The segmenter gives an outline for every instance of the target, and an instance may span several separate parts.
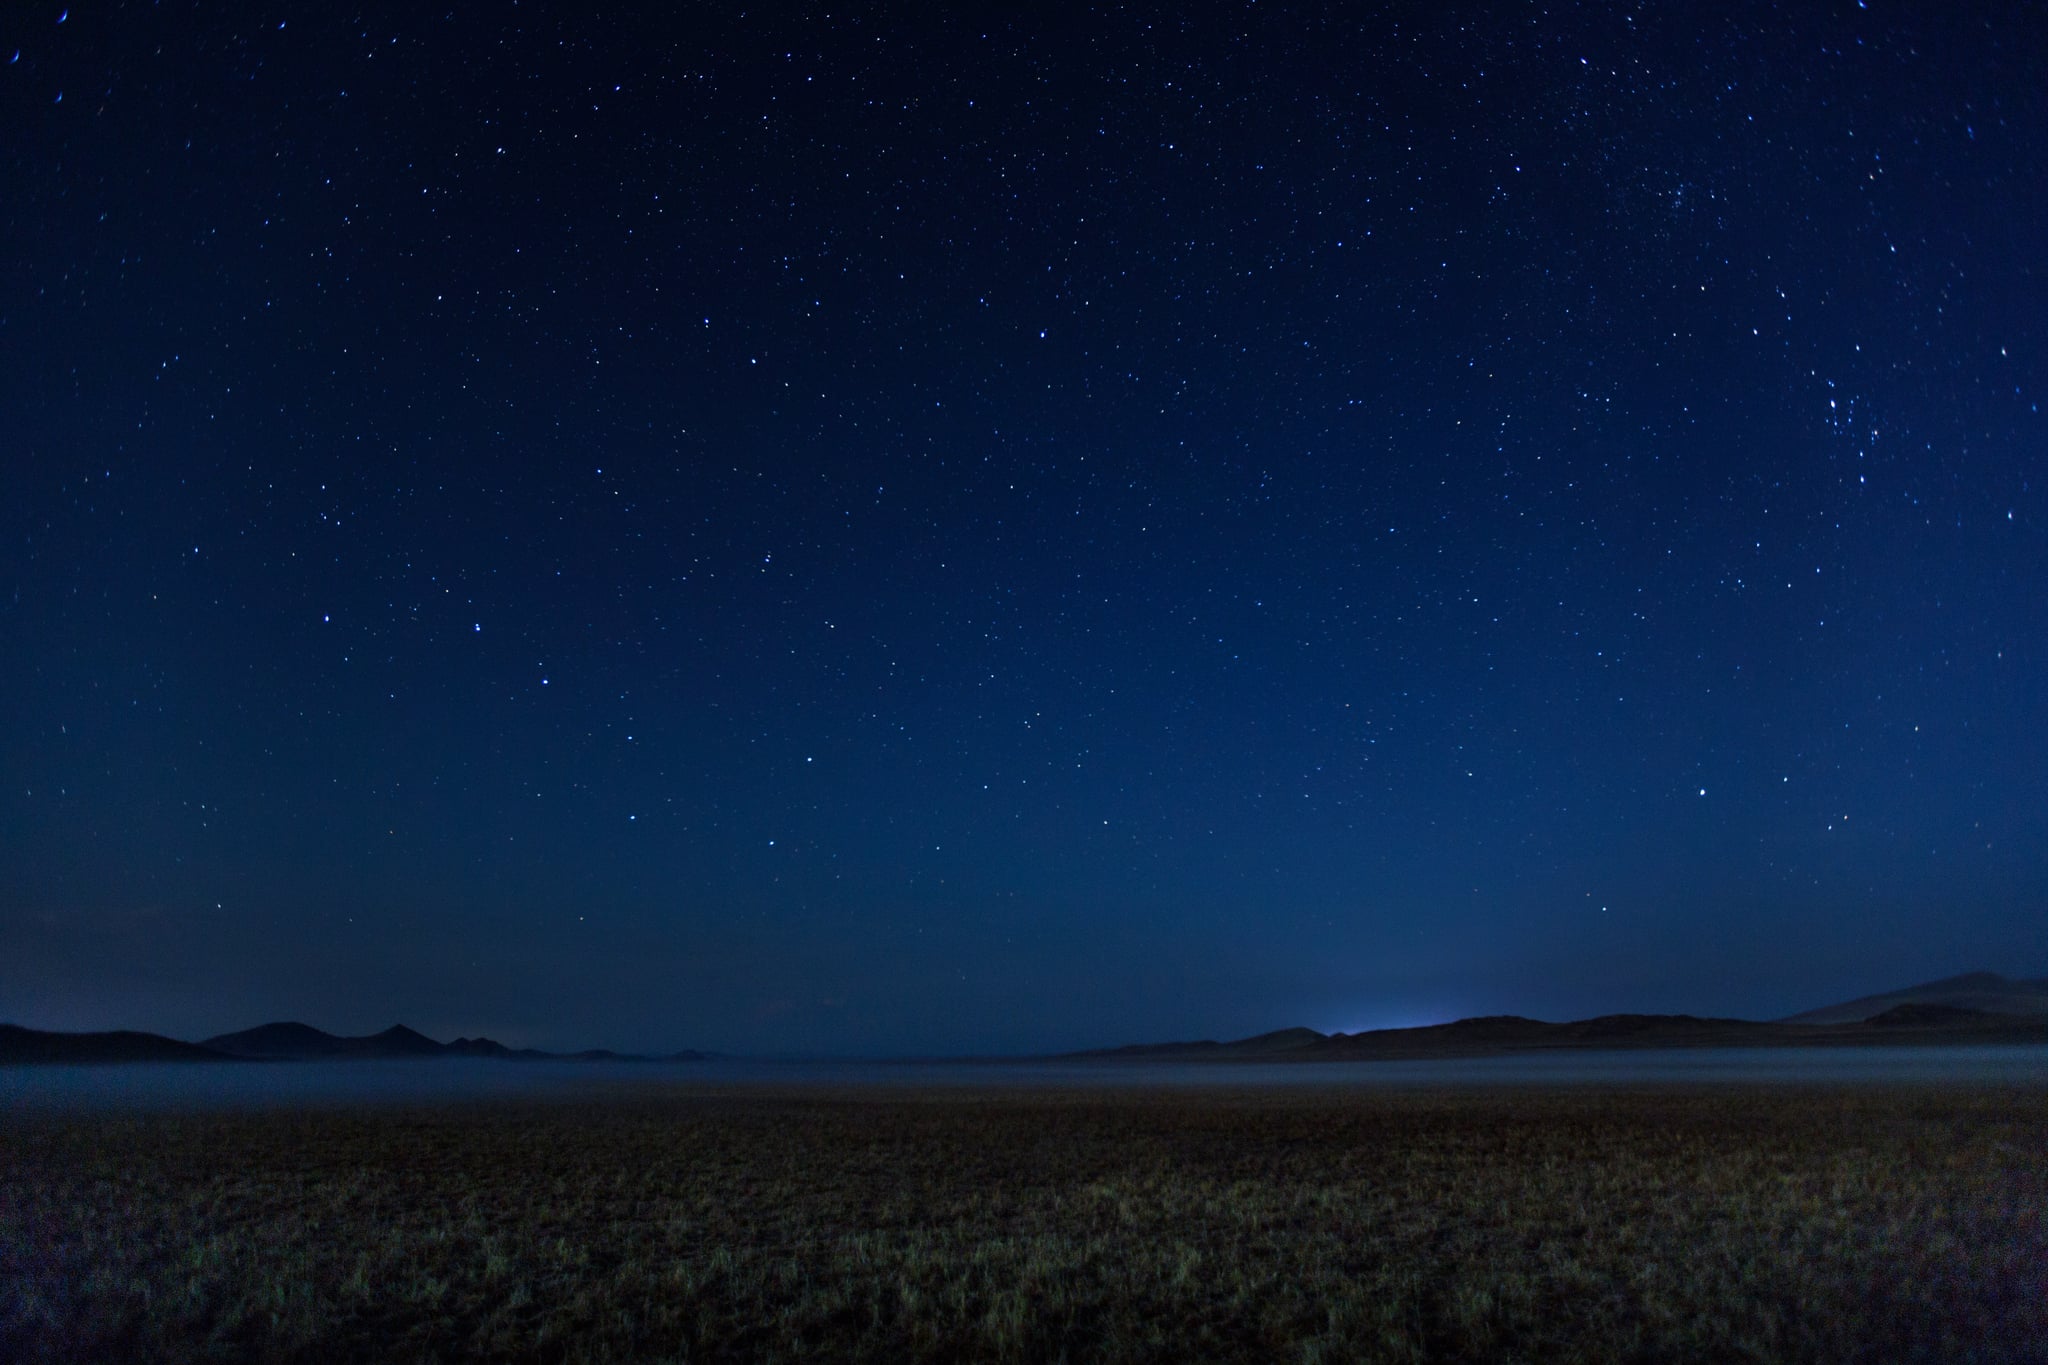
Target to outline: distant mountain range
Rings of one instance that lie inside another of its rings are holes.
[[[1066,1061],[1330,1061],[1466,1056],[1549,1050],[1744,1046],[1987,1043],[2048,1043],[2048,978],[2012,980],[1989,972],[1975,972],[1767,1021],[1673,1015],[1620,1014],[1556,1024],[1517,1016],[1486,1016],[1421,1027],[1329,1034],[1294,1027],[1234,1041],[1168,1042],[1059,1054]],[[594,1050],[565,1054],[511,1048],[487,1038],[460,1038],[443,1044],[400,1024],[366,1037],[337,1036],[302,1023],[282,1021],[193,1043],[141,1032],[58,1033],[0,1024],[0,1064],[189,1061],[292,1061],[468,1057],[513,1060],[680,1062],[707,1060],[716,1054],[687,1051],[648,1057]]]
[[[2012,980],[1987,972],[1977,972],[1825,1007],[1771,1022],[1680,1015],[1619,1014],[1557,1024],[1516,1016],[1485,1016],[1420,1027],[1327,1034],[1297,1027],[1234,1041],[1168,1042],[1062,1054],[1062,1061],[1343,1061],[1488,1055],[1528,1051],[1746,1046],[1846,1046],[1883,1044],[2048,1043],[2048,979]]]
[[[204,1047],[143,1032],[127,1031],[84,1033],[48,1032],[0,1023],[0,1063],[44,1063],[69,1064],[130,1062],[223,1061],[225,1056]]]
[[[169,1061],[286,1061],[415,1059],[465,1057],[516,1060],[678,1062],[706,1060],[713,1054],[691,1051],[644,1057],[596,1049],[561,1055],[532,1049],[513,1049],[488,1038],[460,1038],[448,1043],[438,1042],[402,1025],[361,1037],[334,1035],[302,1023],[280,1022],[190,1043],[142,1032],[61,1033],[0,1024],[0,1064],[41,1063],[85,1064]]]
[[[376,1034],[357,1037],[332,1035],[303,1023],[276,1023],[206,1039],[200,1046],[231,1057],[256,1060],[294,1060],[459,1057],[478,1057],[529,1060],[624,1061],[683,1061],[704,1059],[708,1054],[687,1051],[654,1058],[596,1049],[567,1054],[550,1053],[534,1049],[513,1049],[488,1038],[460,1038],[441,1044],[401,1024]]]
[[[1898,991],[1864,997],[1791,1016],[1781,1022],[1793,1024],[1840,1024],[1864,1021],[1901,1006],[1922,1005],[1949,1007],[1995,1015],[2024,1016],[2048,1015],[2048,978],[2012,980],[1990,972],[1973,972]]]

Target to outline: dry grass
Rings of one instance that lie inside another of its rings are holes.
[[[0,1360],[1297,1360],[1301,1361],[2048,1360],[2048,1123],[2042,1091],[1928,1090],[1171,1094],[684,1094],[568,1104],[282,1114],[0,1117]]]

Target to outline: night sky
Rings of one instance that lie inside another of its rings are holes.
[[[1556,1019],[1624,1009],[1769,1016],[1969,968],[2048,971],[2048,356],[2048,25],[2033,5],[1193,6],[989,18],[976,6],[697,7],[200,5],[9,5],[0,46],[0,1018],[51,1028],[139,1027],[190,1037],[287,1017],[350,1033],[394,1023],[542,1045],[846,1053],[1022,1050],[1519,1012]]]

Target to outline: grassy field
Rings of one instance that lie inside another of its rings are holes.
[[[2048,1099],[2041,1090],[1923,1089],[1179,1093],[624,1093],[597,1102],[270,1113],[0,1116],[0,1360],[1296,1360],[1301,1361],[2048,1360]]]

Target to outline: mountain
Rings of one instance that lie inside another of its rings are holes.
[[[545,1059],[554,1055],[534,1049],[514,1049],[490,1039],[481,1037],[475,1038],[460,1037],[445,1045],[446,1055],[521,1060]]]
[[[1865,1022],[1899,1005],[1938,1005],[1995,1015],[2018,1016],[2048,1015],[2048,978],[2013,980],[1988,971],[1978,971],[1791,1015],[1781,1023],[1817,1025]]]
[[[596,1049],[567,1054],[549,1053],[530,1048],[514,1049],[487,1038],[458,1038],[445,1045],[401,1024],[366,1036],[339,1036],[300,1022],[276,1022],[191,1043],[142,1032],[61,1033],[0,1023],[0,1064],[94,1064],[169,1061],[290,1061],[420,1059],[455,1057],[515,1060],[692,1062],[712,1059],[716,1054],[686,1050],[651,1058]]]
[[[1199,1060],[1210,1057],[1254,1058],[1284,1055],[1327,1040],[1327,1036],[1311,1029],[1299,1027],[1285,1029],[1231,1042],[1211,1040],[1132,1045],[1062,1055],[1078,1058],[1153,1060]]]
[[[1328,1061],[1467,1056],[1546,1050],[1930,1043],[2048,1043],[2048,978],[2010,979],[1991,972],[1974,972],[1812,1010],[1771,1022],[1675,1015],[1620,1014],[1556,1023],[1509,1015],[1480,1016],[1420,1027],[1328,1034],[1297,1026],[1232,1041],[1205,1040],[1136,1045],[1061,1054],[1059,1060],[1101,1062],[1194,1061]],[[649,1058],[596,1049],[566,1054],[511,1048],[492,1039],[462,1037],[443,1044],[400,1024],[366,1036],[337,1036],[301,1022],[276,1022],[191,1043],[142,1032],[56,1033],[0,1024],[0,1065],[34,1063],[107,1063],[157,1061],[286,1061],[457,1057],[517,1060],[690,1062],[710,1060],[715,1054],[686,1050]]]
[[[1987,1012],[1948,1005],[1923,1003],[1906,1003],[1893,1006],[1861,1022],[1866,1028],[1918,1028],[1935,1027],[1972,1028],[2000,1022],[2000,1017]]]
[[[402,1058],[447,1055],[451,1048],[400,1024],[377,1034],[358,1037],[336,1036],[299,1022],[280,1022],[206,1039],[203,1046],[220,1053],[248,1059],[283,1060]]]
[[[130,1031],[75,1033],[51,1032],[0,1023],[0,1064],[97,1064],[147,1062],[227,1061],[231,1057],[206,1047],[144,1032]]]
[[[488,1038],[460,1037],[445,1045],[400,1024],[376,1034],[356,1037],[333,1035],[303,1023],[280,1022],[206,1039],[205,1047],[230,1056],[269,1060],[396,1059],[448,1057],[488,1058],[516,1060],[635,1061],[648,1059],[598,1048],[569,1054],[550,1053],[530,1048],[514,1049]],[[699,1060],[705,1054],[679,1053],[660,1060]]]
[[[1436,1025],[1327,1035],[1305,1028],[1282,1030],[1232,1042],[1169,1042],[1063,1054],[1057,1060],[1103,1062],[1190,1061],[1359,1061],[1473,1056],[1535,1051],[1722,1047],[1837,1046],[1968,1043],[2048,1043],[2048,980],[2011,980],[1989,973],[1974,973],[1769,1022],[1684,1015],[1619,1014],[1555,1023],[1509,1015],[1472,1017]]]
[[[1523,1050],[1751,1045],[1767,1042],[1776,1026],[1732,1019],[1702,1019],[1691,1016],[1614,1015],[1564,1023],[1551,1023],[1513,1015],[1472,1017],[1435,1025],[1326,1035],[1307,1028],[1288,1029],[1233,1042],[1168,1043],[1065,1054],[1067,1060],[1202,1061],[1332,1061],[1464,1056]]]
[[[1776,1026],[1746,1020],[1678,1015],[1617,1014],[1556,1023],[1513,1016],[1472,1018],[1439,1025],[1335,1035],[1317,1047],[1318,1054],[1328,1060],[1357,1060],[1551,1050],[1602,1050],[1769,1045],[1794,1040],[1776,1036]]]

